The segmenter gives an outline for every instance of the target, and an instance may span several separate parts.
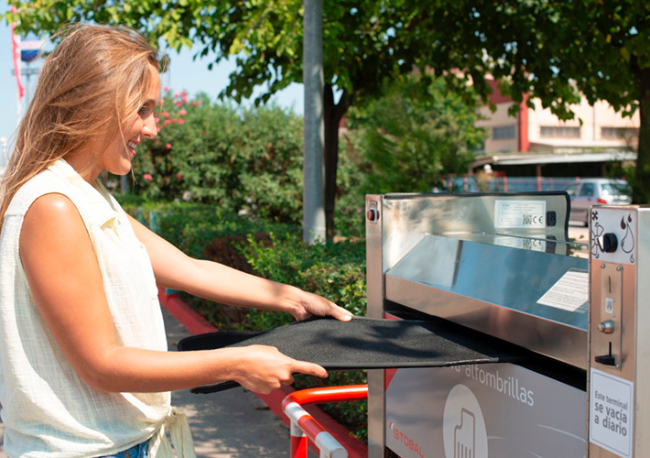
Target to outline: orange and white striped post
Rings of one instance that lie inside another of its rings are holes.
[[[308,441],[309,439],[319,448],[320,458],[348,458],[348,451],[301,406],[308,404],[328,403],[335,402],[367,400],[368,385],[354,385],[352,386],[315,388],[303,390],[292,393],[285,398],[282,403],[283,410],[291,422],[291,458],[306,458]]]

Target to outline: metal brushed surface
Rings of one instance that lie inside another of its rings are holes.
[[[597,214],[592,210],[591,230],[592,234],[590,332],[590,362],[593,368],[619,378],[627,380],[634,383],[633,441],[630,456],[639,457],[650,456],[650,437],[647,433],[650,423],[650,356],[650,246],[650,209],[646,206],[605,206],[597,208]],[[602,353],[604,347],[612,339],[598,330],[598,324],[613,317],[605,311],[604,301],[612,287],[609,285],[612,268],[617,271],[615,280],[621,283],[621,316],[616,318],[620,332],[620,367],[610,367],[597,363],[594,358]],[[612,253],[602,253],[595,238],[604,233],[613,233],[617,235],[622,249]],[[614,458],[622,455],[605,449],[590,440],[588,457],[597,458]],[[626,252],[623,240],[629,235],[633,237],[632,249]],[[591,385],[586,392],[591,393]]]
[[[567,266],[587,270],[585,261],[572,261],[572,253],[581,248],[568,239],[569,199],[564,193],[523,193],[519,194],[417,195],[370,195],[366,197],[366,209],[375,208],[379,210],[379,219],[373,222],[366,219],[368,316],[383,317],[390,301],[433,315],[439,316],[556,358],[585,369],[587,348],[586,318],[558,315],[553,311],[537,311],[525,297],[531,300],[536,295],[517,277],[508,276],[507,271],[521,271],[535,263],[539,291],[559,278],[551,269],[562,269]],[[383,372],[369,371],[369,457],[384,457],[386,421],[385,379]],[[543,202],[548,216],[553,214],[557,222],[541,227],[495,227],[496,201],[526,201]],[[420,251],[429,264],[396,266],[409,254]],[[466,248],[470,243],[490,246],[494,251],[490,257],[476,257],[471,251],[487,253],[491,250]],[[512,252],[538,253],[532,257],[513,254],[510,261],[503,256]],[[446,241],[428,246],[431,236],[438,236]],[[481,271],[502,271],[492,276],[480,275]],[[458,259],[458,253],[467,253],[467,258]],[[424,252],[425,245],[433,251]],[[504,291],[504,285],[512,291]]]
[[[381,200],[382,223],[381,228],[381,247],[369,246],[367,250],[380,249],[382,253],[382,267],[384,272],[391,268],[427,234],[452,236],[457,233],[466,236],[497,235],[509,237],[513,240],[519,237],[530,238],[542,237],[556,242],[562,246],[568,242],[568,197],[564,194],[540,194],[505,195],[416,195],[412,196],[396,195],[384,195]],[[495,202],[500,201],[532,201],[544,202],[547,212],[553,212],[556,216],[556,225],[540,228],[495,228]]]
[[[636,456],[650,456],[650,437],[647,433],[650,427],[650,376],[650,319],[650,269],[650,207],[644,206],[638,209],[637,244],[637,253],[638,263],[636,273],[636,295],[635,299],[636,309],[636,346],[635,351],[636,383],[637,389],[635,393],[636,412],[635,419],[635,448]]]
[[[386,278],[387,298],[428,314],[441,317],[473,329],[521,346],[538,353],[583,369],[587,369],[588,338],[586,330],[560,324],[535,316],[476,299],[463,296],[439,289],[390,276]]]
[[[367,268],[366,272],[367,296],[367,316],[374,318],[383,318],[384,296],[383,253],[382,248],[383,218],[382,195],[367,195],[366,200],[366,215],[371,206],[379,210],[379,215],[376,221],[366,220],[366,262]],[[384,419],[385,415],[384,382],[384,370],[368,370],[368,454],[369,458],[383,458],[385,446]]]
[[[562,326],[571,326],[587,332],[587,320],[586,305],[573,312],[550,306],[539,304],[538,300],[569,271],[588,272],[588,263],[586,259],[561,256],[540,252],[440,236],[429,235],[424,238],[392,268],[386,272],[386,278],[395,277],[455,294],[461,297],[473,299],[557,323]],[[388,299],[410,307],[412,305],[394,299],[399,296],[404,296],[404,292],[397,291],[387,286],[386,295]],[[422,304],[428,300],[435,301],[435,292],[431,291],[414,308],[421,310]],[[436,310],[427,306],[427,310]]]

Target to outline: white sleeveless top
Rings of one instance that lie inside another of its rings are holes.
[[[5,427],[4,448],[9,457],[88,457],[114,454],[146,440],[174,421],[168,393],[108,393],[93,391],[73,370],[48,330],[33,299],[19,256],[19,238],[24,217],[28,209],[38,197],[51,193],[57,193],[67,196],[80,212],[91,239],[100,267],[118,344],[126,346],[162,351],[168,349],[152,266],[146,250],[136,237],[124,211],[102,186],[98,190],[82,179],[66,161],[58,160],[55,164],[28,181],[13,198],[5,216],[0,243],[0,400]],[[153,455],[164,456],[164,451]]]

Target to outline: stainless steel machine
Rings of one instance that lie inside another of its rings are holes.
[[[531,194],[407,195],[368,195],[366,201],[368,312],[370,317],[442,319],[465,328],[474,340],[498,338],[506,344],[521,347],[529,356],[520,364],[494,364],[440,368],[369,371],[369,453],[371,457],[496,458],[650,457],[650,440],[644,433],[649,424],[650,341],[650,210],[635,206],[594,208],[591,213],[590,240],[579,243],[567,239],[569,200],[565,193],[539,193]]]

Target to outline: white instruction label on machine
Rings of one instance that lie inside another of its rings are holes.
[[[494,219],[496,228],[542,228],[546,227],[546,201],[520,200],[495,200]]]
[[[589,410],[590,442],[621,457],[627,458],[632,456],[633,430],[634,383],[592,368],[591,373],[590,405]]]
[[[589,292],[589,276],[588,272],[574,269],[569,269],[537,302],[539,304],[573,312],[577,311],[586,312]]]

